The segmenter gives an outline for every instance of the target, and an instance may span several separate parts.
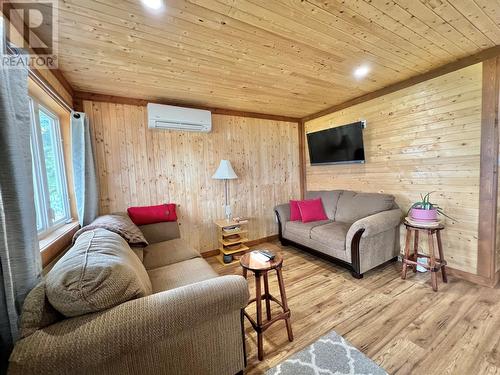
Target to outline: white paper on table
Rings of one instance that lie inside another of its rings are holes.
[[[251,253],[251,257],[256,260],[260,262],[268,262],[269,260],[269,258],[257,251],[252,251]]]

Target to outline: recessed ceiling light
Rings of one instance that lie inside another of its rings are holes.
[[[151,9],[158,10],[162,8],[163,6],[163,0],[141,0],[143,4],[147,7]]]
[[[369,65],[368,67],[366,64],[355,69],[353,73],[355,77],[355,78],[360,79],[365,77],[370,71]]]

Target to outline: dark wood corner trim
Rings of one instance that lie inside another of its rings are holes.
[[[70,95],[72,97],[74,97],[74,91],[72,87],[68,81],[66,79],[63,73],[58,69],[52,69],[50,70],[55,77]]]
[[[208,110],[215,114],[263,119],[270,120],[296,123],[300,122],[300,118],[277,115],[243,111],[205,106],[180,101],[165,99],[167,100],[150,100],[101,94],[77,91],[74,94],[74,99],[77,103],[85,100],[92,101],[113,103],[140,106],[145,106],[149,103],[155,103],[160,104],[181,106],[191,108]]]
[[[302,118],[304,122],[333,113],[346,108],[389,94],[414,85],[440,76],[466,67],[490,59],[497,57],[500,53],[500,45],[498,45],[474,54],[449,63],[437,68],[394,84],[347,101],[330,107]]]
[[[498,189],[498,166],[499,144],[499,132],[498,127],[500,104],[500,56],[487,60],[483,63],[482,96],[481,137],[480,164],[479,209],[478,244],[477,265],[477,275],[490,279],[495,278],[496,252],[497,199]]]
[[[305,195],[306,189],[306,169],[305,146],[305,122],[301,120],[298,124],[299,158],[299,172],[300,196],[303,200]]]

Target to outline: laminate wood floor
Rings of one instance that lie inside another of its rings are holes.
[[[500,374],[500,290],[483,287],[449,276],[449,283],[444,285],[439,277],[439,293],[432,292],[428,274],[413,274],[410,270],[407,280],[400,279],[401,263],[394,263],[366,274],[364,279],[356,280],[344,269],[292,247],[283,247],[277,242],[261,244],[258,248],[268,248],[282,255],[284,259],[283,272],[295,340],[288,343],[285,325],[281,320],[264,333],[264,361],[258,361],[256,351],[256,334],[245,320],[248,363],[246,374],[261,374],[333,329],[391,374]],[[214,257],[207,259],[220,274],[242,274],[240,265],[222,266]],[[274,272],[269,277],[271,295],[280,296],[276,276]],[[253,275],[249,274],[250,295],[255,296]]]

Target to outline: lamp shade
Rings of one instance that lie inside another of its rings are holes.
[[[230,162],[231,161],[225,160],[221,160],[220,164],[217,170],[213,176],[211,177],[214,179],[220,179],[224,180],[229,179],[237,179],[238,177],[234,171]]]

